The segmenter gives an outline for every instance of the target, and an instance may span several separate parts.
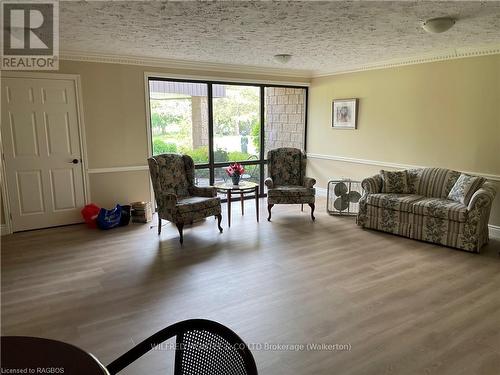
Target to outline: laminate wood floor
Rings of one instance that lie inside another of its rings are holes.
[[[240,216],[239,202],[233,203],[233,221],[230,229],[224,212],[224,233],[220,235],[212,218],[185,230],[185,245],[180,247],[175,226],[166,223],[160,238],[148,225],[134,225],[109,231],[90,230],[81,225],[21,233],[2,237],[1,334],[42,336],[72,343],[94,354],[106,364],[149,335],[172,323],[189,318],[204,318],[216,320],[232,328],[249,344],[261,344],[263,348],[253,350],[260,374],[500,374],[500,261],[496,253],[500,250],[500,241],[494,240],[478,255],[358,228],[353,218],[328,216],[324,211],[324,199],[319,199],[316,223],[311,222],[308,207],[302,213],[299,206],[274,206],[273,221],[256,223],[253,202],[247,200],[245,217]],[[126,370],[124,374],[168,374],[172,366],[173,353],[165,350],[152,352]],[[337,344],[337,350],[266,350],[266,344]],[[265,213],[265,200],[261,200],[261,213]]]

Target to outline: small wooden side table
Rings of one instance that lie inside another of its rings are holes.
[[[226,194],[227,198],[228,226],[229,228],[231,225],[231,199],[233,194],[239,194],[241,203],[241,211],[244,216],[244,198],[245,194],[253,192],[255,194],[256,214],[257,222],[259,222],[259,185],[255,183],[247,181],[241,181],[239,185],[234,185],[230,182],[218,184],[214,184],[216,188],[219,193]]]

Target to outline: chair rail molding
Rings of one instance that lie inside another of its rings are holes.
[[[145,171],[149,170],[148,166],[146,165],[138,165],[136,166],[132,166],[114,167],[92,168],[91,168],[86,171],[90,174],[111,173],[116,172],[120,172],[141,171]]]
[[[359,164],[370,165],[393,168],[399,169],[418,168],[424,168],[427,166],[423,166],[411,164],[406,164],[390,162],[374,160],[367,159],[363,159],[348,157],[332,155],[311,153],[307,153],[307,157],[311,159],[318,159],[352,163]],[[493,181],[500,181],[500,175],[471,171],[461,171],[461,172],[473,175],[481,176],[487,179]]]

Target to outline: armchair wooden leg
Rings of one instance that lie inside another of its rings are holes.
[[[301,204],[301,210],[303,213],[304,209],[304,204]]]
[[[268,204],[268,219],[266,220],[271,221],[271,210],[274,205],[275,204]]]
[[[315,208],[315,204],[314,203],[310,203],[309,205],[311,208],[311,217],[314,222],[315,219],[314,212]]]
[[[219,214],[214,216],[217,218],[218,222],[217,224],[220,232],[221,234],[223,231],[223,229],[221,225],[222,217],[222,216],[223,215]]]
[[[162,222],[159,212],[158,214],[158,235],[160,235],[162,227]]]
[[[178,229],[180,237],[180,243],[183,244],[183,230],[184,224],[182,223],[176,223],[176,225]]]

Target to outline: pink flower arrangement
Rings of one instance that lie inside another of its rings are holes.
[[[245,171],[244,167],[240,164],[239,163],[236,163],[232,164],[226,168],[225,167],[226,172],[230,177],[237,176],[241,176]]]

